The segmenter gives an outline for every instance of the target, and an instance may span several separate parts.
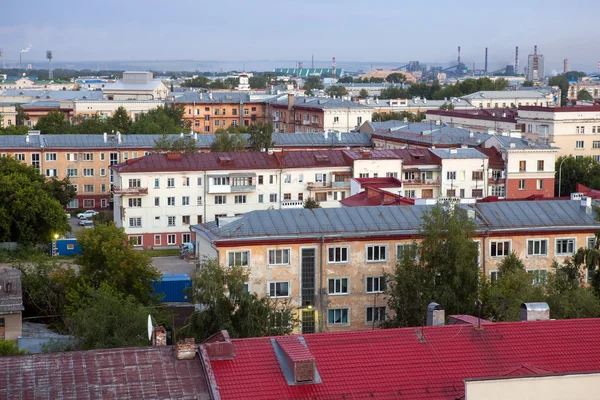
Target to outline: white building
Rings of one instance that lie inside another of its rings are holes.
[[[429,150],[434,154],[441,159],[441,182],[440,190],[441,196],[479,199],[487,196],[487,188],[488,184],[486,174],[488,170],[488,156],[472,148],[446,148],[440,149],[437,148]]]
[[[467,101],[473,106],[479,108],[517,108],[523,106],[532,106],[553,107],[559,105],[560,93],[554,93],[544,90],[516,90],[512,91],[481,91],[460,97]]]
[[[81,116],[85,118],[91,117],[95,115],[102,117],[111,117],[119,107],[123,107],[127,112],[131,119],[135,121],[139,115],[148,111],[159,107],[165,105],[165,100],[89,100],[79,99],[74,101],[73,102],[73,110],[75,116]]]
[[[157,100],[168,99],[169,90],[165,84],[159,80],[154,80],[152,72],[138,71],[127,71],[123,73],[123,78],[115,83],[105,85],[103,92],[106,100]]]

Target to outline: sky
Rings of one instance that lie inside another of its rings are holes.
[[[600,42],[596,19],[600,12],[600,1],[588,0],[503,0],[495,4],[479,0],[443,1],[437,0],[421,1],[297,0],[258,0],[254,2],[227,0],[212,1],[208,0],[104,0],[99,2],[63,0],[37,0],[19,1],[3,0],[0,24],[0,48],[4,50],[4,60],[18,60],[20,50],[25,49],[31,44],[31,50],[23,54],[23,60],[44,60],[46,50],[53,50],[55,61],[168,60],[209,60],[232,61],[255,60],[290,60],[289,68],[297,61],[309,62],[313,53],[316,60],[328,61],[335,55],[339,63],[354,61],[374,63],[416,60],[450,65],[457,58],[457,46],[461,46],[462,61],[470,67],[474,61],[477,69],[483,67],[485,46],[489,49],[490,69],[514,63],[515,46],[519,46],[521,67],[525,65],[535,43],[546,60],[546,73],[562,70],[563,59],[570,59],[570,68],[596,72],[600,56]]]

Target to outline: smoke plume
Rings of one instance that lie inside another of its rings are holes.
[[[29,51],[32,47],[32,46],[30,43],[27,47],[27,48],[21,50],[20,53],[25,53]]]

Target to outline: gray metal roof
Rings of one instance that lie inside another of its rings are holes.
[[[539,90],[515,90],[513,91],[481,91],[470,94],[469,95],[461,96],[461,98],[466,99],[508,99],[531,98],[536,98],[543,99],[549,96],[548,92],[543,92]]]
[[[81,90],[77,91],[47,90],[37,90],[15,89],[13,90],[7,90],[0,92],[0,102],[5,97],[19,97],[19,96],[43,99],[48,100],[73,100],[77,99],[98,100],[104,99],[102,91],[95,91]]]
[[[339,98],[319,97],[296,97],[294,103],[294,107],[299,108],[305,107],[309,108],[330,109],[343,109],[352,108],[369,110],[374,108],[372,105],[366,105],[356,102]],[[288,96],[281,96],[273,103],[281,105],[288,105]]]
[[[216,222],[193,226],[193,230],[213,240],[259,240],[269,238],[274,239],[334,237],[358,237],[403,234],[415,234],[419,232],[423,215],[434,206],[427,205],[416,205],[399,207],[366,207],[270,210],[249,212],[230,222],[222,222],[220,227]],[[595,220],[593,213],[580,206],[580,201],[560,200],[549,201],[517,201],[460,205],[461,208],[476,210],[476,223],[479,231],[530,230],[534,227],[537,231],[559,229],[600,229],[600,223]]]
[[[22,299],[21,276],[21,272],[16,269],[9,268],[7,269],[0,269],[0,313],[5,313],[16,312],[24,310]]]
[[[162,81],[158,80],[153,80],[149,82],[145,83],[125,83],[121,80],[114,83],[109,83],[104,86],[104,91],[115,91],[113,90],[121,91],[136,90],[134,91],[143,90],[154,90],[161,85]]]
[[[402,121],[393,120],[382,122],[367,122],[374,130],[373,135],[381,136],[392,139],[413,141],[425,144],[442,145],[462,145],[462,144],[474,146],[478,145],[489,139],[492,135],[480,133],[472,132],[466,129],[448,126],[447,124],[438,125],[431,123],[420,122],[416,123],[406,123]]]
[[[532,141],[520,138],[509,137],[509,136],[494,135],[492,141],[496,140],[501,148],[507,150],[516,149],[541,150],[545,150],[552,149],[558,152],[558,148],[542,143]]]
[[[225,103],[230,103],[234,104],[238,103],[259,102],[275,101],[278,97],[277,95],[256,94],[244,92],[216,92],[205,93],[193,91],[187,91],[180,94],[176,94],[175,102],[180,103],[196,103],[200,104]]]
[[[453,149],[445,148],[441,149],[437,148],[435,149],[430,149],[430,151],[440,158],[445,159],[479,159],[488,158],[488,156],[472,148],[459,148]]]

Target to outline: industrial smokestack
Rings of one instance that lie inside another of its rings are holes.
[[[32,47],[32,46],[30,43],[26,48],[21,50],[19,56],[19,68],[22,68],[22,55],[23,53],[27,53]]]
[[[484,73],[487,74],[488,70],[488,49],[486,46],[485,51],[485,58]]]
[[[569,73],[569,61],[568,59],[564,59],[563,66],[563,73],[565,73],[565,75],[568,71]]]
[[[461,49],[459,45],[458,48],[458,60],[457,64],[460,65],[461,63]]]
[[[534,45],[534,55],[537,55],[537,45]]]
[[[333,57],[332,62],[332,79],[336,80],[336,59],[337,58]]]
[[[520,47],[516,46],[515,57],[515,62],[514,71],[515,75],[518,75],[519,59],[519,48]]]

